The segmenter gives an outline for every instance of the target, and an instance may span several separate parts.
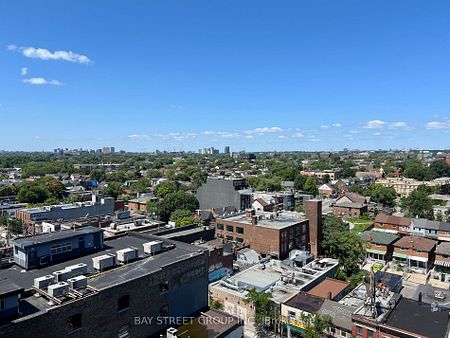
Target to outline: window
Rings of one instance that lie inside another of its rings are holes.
[[[165,293],[169,291],[169,283],[166,279],[165,281],[160,282],[160,294],[161,294]]]
[[[359,338],[363,337],[362,336],[362,327],[356,326],[356,336]]]
[[[244,240],[242,239],[244,238],[236,237],[236,241],[240,243],[243,243]]]
[[[347,336],[347,332],[346,332],[342,330],[340,330],[340,335],[341,337],[345,337],[346,338]]]
[[[66,324],[66,329],[68,333],[74,332],[75,331],[81,329],[82,325],[82,317],[81,313],[77,314],[76,314],[68,318]]]
[[[118,310],[119,312],[130,309],[129,308],[129,295],[124,295],[118,299]]]
[[[230,232],[234,232],[234,227],[229,225],[227,225],[226,228],[226,230]]]
[[[67,252],[72,250],[71,244],[70,242],[66,242],[68,243],[58,244],[52,245],[50,249],[51,255],[59,254],[60,253]]]
[[[373,338],[374,336],[374,332],[370,330],[367,330],[367,337],[369,338]]]
[[[226,236],[226,239],[230,241],[234,240],[233,239],[233,236]]]
[[[223,230],[224,229],[224,225],[219,223],[216,225],[218,230]]]
[[[296,316],[295,312],[291,311],[288,311],[288,317],[291,318],[295,318],[295,314]]]
[[[239,234],[244,234],[244,228],[240,227],[236,227],[236,232]]]
[[[126,324],[124,325],[123,325],[119,328],[117,337],[120,338],[126,338],[130,336],[129,325],[130,324]]]

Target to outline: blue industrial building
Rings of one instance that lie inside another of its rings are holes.
[[[92,252],[97,251],[103,248],[103,229],[92,227],[86,227],[76,231],[69,230],[21,238],[17,239],[13,241],[14,255],[14,262],[18,265],[26,269],[38,268],[88,254]]]

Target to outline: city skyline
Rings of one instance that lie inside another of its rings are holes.
[[[0,58],[2,65],[0,84],[0,118],[7,123],[0,136],[0,148],[4,150],[48,151],[54,148],[99,148],[109,143],[128,151],[180,150],[191,151],[210,146],[221,149],[228,144],[233,150],[264,151],[298,151],[357,149],[448,148],[450,135],[449,66],[450,49],[444,43],[450,36],[450,26],[446,14],[449,4],[443,1],[426,4],[416,1],[383,2],[363,5],[354,0],[345,3],[287,2],[283,6],[269,1],[263,6],[257,1],[206,4],[202,2],[184,3],[178,0],[175,7],[168,2],[141,2],[132,7],[118,1],[97,2],[86,8],[73,1],[64,2],[50,1],[45,8],[38,3],[19,1],[0,4],[0,29],[8,34],[0,35]]]

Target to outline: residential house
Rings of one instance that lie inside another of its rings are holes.
[[[365,197],[355,193],[346,192],[340,197],[332,205],[334,215],[338,217],[349,217],[358,218],[363,215],[367,213],[368,209],[368,205],[367,201]]]
[[[427,273],[432,266],[434,261],[434,253],[437,242],[427,238],[419,236],[404,236],[394,244],[393,260],[396,262],[402,263],[408,268],[420,273]]]
[[[262,197],[255,199],[252,204],[252,208],[258,211],[264,211],[268,212],[273,210],[275,205],[274,204],[267,201],[263,198]],[[272,201],[273,203],[273,198]]]
[[[405,217],[393,216],[381,213],[375,217],[374,224],[374,230],[376,230],[395,233],[399,233],[403,235],[409,235],[412,231],[412,224],[411,219]]]
[[[386,262],[391,260],[394,249],[393,245],[399,238],[399,235],[387,232],[370,230],[372,231],[367,231],[360,234],[361,239],[365,242],[364,246],[365,246],[368,258],[371,259],[378,260]]]
[[[438,278],[442,281],[450,281],[450,242],[441,242],[437,247],[435,251],[434,271],[433,275]]]
[[[333,195],[334,191],[333,187],[331,185],[327,184],[322,184],[318,189],[319,194],[320,196],[329,198]]]
[[[416,234],[441,241],[450,241],[450,222],[443,222],[425,219],[420,218],[412,219],[412,224],[413,232]]]

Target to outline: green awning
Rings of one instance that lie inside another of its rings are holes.
[[[394,252],[393,255],[395,257],[406,259],[408,258],[408,255],[407,254],[403,254]]]
[[[365,250],[369,253],[371,253],[385,255],[386,253],[386,251],[384,250],[378,250],[369,248]]]

